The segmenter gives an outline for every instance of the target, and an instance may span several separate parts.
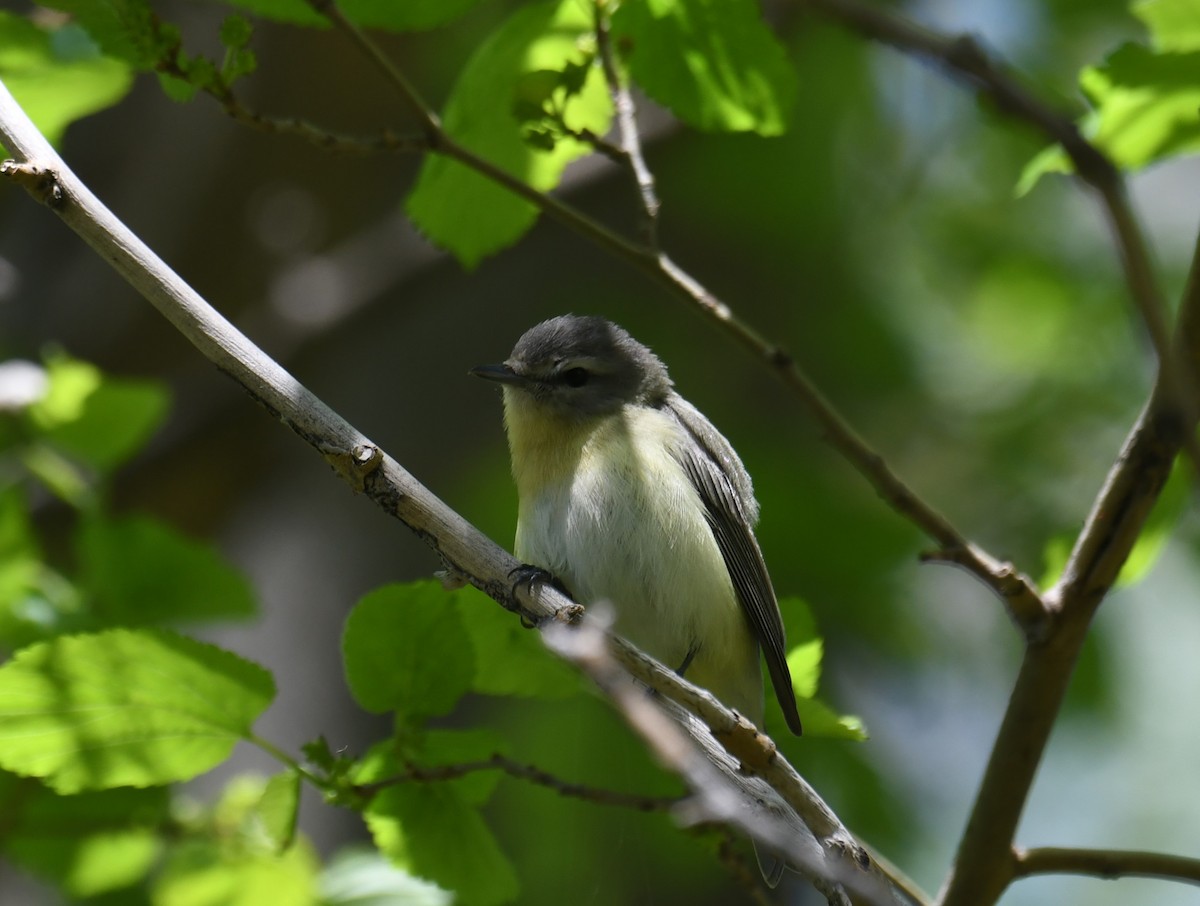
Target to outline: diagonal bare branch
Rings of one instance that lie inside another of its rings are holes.
[[[342,478],[415,532],[450,569],[549,635],[578,621],[581,608],[545,583],[515,588],[510,577],[520,563],[471,525],[250,341],[161,260],[93,195],[51,148],[0,82],[0,141],[18,160],[6,161],[0,174],[23,186],[49,207],[172,323],[191,344],[323,456]],[[711,780],[718,797],[691,815],[696,820],[724,820],[785,853],[836,901],[841,883],[859,882],[872,894],[863,903],[883,903],[888,882],[868,858],[863,865],[861,851],[836,817],[767,740],[717,701],[615,636],[600,635],[636,667],[635,675],[668,698],[683,694],[706,698],[705,716],[718,722],[715,731],[736,740],[751,740],[744,753],[762,752],[772,777],[786,778],[785,801],[801,803],[818,824],[814,834],[791,808],[768,809],[752,797],[737,805],[739,791],[756,778],[741,774],[742,764],[717,743],[708,725],[679,708],[672,723],[607,654],[597,679],[628,721],[641,731],[641,721],[675,727],[656,736],[658,742],[679,752],[685,762],[667,761],[676,770],[682,764]],[[569,647],[577,635],[585,647],[571,659],[581,667],[596,664],[584,634],[559,633],[559,649]],[[691,740],[708,740],[707,754],[684,755],[679,746],[692,747]],[[814,844],[815,834],[828,844]]]

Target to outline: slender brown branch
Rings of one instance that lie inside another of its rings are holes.
[[[1200,885],[1200,859],[1143,851],[1045,847],[1015,851],[1014,871],[1016,879],[1039,874],[1079,874],[1111,879],[1129,876],[1149,877]]]
[[[1029,637],[1038,636],[1046,610],[1032,582],[1012,567],[987,555],[951,526],[946,518],[909,488],[858,435],[784,350],[769,342],[733,314],[732,310],[665,254],[629,240],[557,198],[536,189],[452,140],[407,80],[368,36],[346,19],[332,0],[309,0],[376,62],[409,106],[420,107],[431,152],[450,157],[505,188],[553,218],[638,268],[722,327],[750,351],[767,361],[821,426],[825,438],[878,491],[880,497],[940,545],[950,558],[973,574],[999,595]],[[637,130],[632,126],[622,138],[637,147]]]
[[[1028,647],[957,854],[955,865],[942,899],[943,906],[972,906],[994,902],[1015,874],[1012,841],[1093,615],[1111,588],[1134,545],[1187,437],[1195,433],[1196,419],[1182,417],[1167,375],[1161,371],[1156,386],[1117,458],[1068,559],[1061,580],[1045,597],[1052,608],[1054,625],[1046,642]],[[1200,239],[1177,322],[1174,350],[1185,374],[1200,374]]]
[[[648,812],[667,811],[678,805],[681,801],[679,796],[654,796],[626,793],[565,781],[537,767],[515,761],[496,752],[487,759],[433,767],[411,766],[399,774],[357,787],[359,792],[370,796],[385,788],[409,782],[438,782],[455,780],[480,771],[499,771],[511,777],[550,789],[565,797],[581,799],[597,804],[614,806]]]
[[[229,116],[239,122],[266,133],[297,137],[326,151],[345,154],[364,154],[384,152],[416,153],[428,150],[428,145],[424,137],[399,135],[389,130],[383,130],[376,136],[355,136],[332,132],[302,119],[293,117],[272,117],[257,112],[247,107],[231,93],[217,97]]]
[[[395,86],[410,113],[417,118],[429,143],[434,146],[445,134],[439,118],[430,105],[426,103],[415,87],[375,42],[369,39],[361,29],[344,15],[338,5],[332,0],[305,0],[312,9],[336,24],[381,71],[387,80]]]

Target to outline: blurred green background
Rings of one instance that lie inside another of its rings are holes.
[[[420,238],[399,211],[420,161],[406,156],[330,156],[289,138],[258,134],[229,121],[211,101],[175,105],[144,77],[124,103],[69,128],[63,154],[100,197],[195,287],[308,386],[494,539],[510,544],[516,509],[495,389],[467,377],[470,366],[502,359],[525,328],[554,313],[598,313],[617,321],[664,358],[678,386],[733,441],[754,477],[763,512],[759,536],[778,591],[808,600],[827,639],[822,698],[866,721],[870,741],[783,740],[788,755],[848,824],[932,891],[948,867],[1021,653],[998,601],[965,574],[916,562],[925,542],[825,445],[801,409],[761,363],[631,269],[551,222],[469,274]],[[647,156],[663,200],[663,241],[672,256],[766,336],[786,347],[893,467],[972,539],[1040,578],[1048,546],[1077,529],[1150,385],[1151,359],[1096,203],[1071,182],[1052,176],[1019,201],[1012,187],[1042,140],[990,111],[935,70],[836,28],[798,3],[766,3],[802,85],[789,134],[781,139],[695,134],[643,102]],[[339,482],[319,459],[207,363],[61,224],[12,187],[0,187],[0,356],[35,358],[54,344],[115,374],[164,377],[177,399],[167,428],[117,484],[117,508],[150,511],[218,544],[251,575],[264,601],[260,620],[211,633],[218,642],[273,669],[282,692],[259,730],[292,750],[319,734],[359,752],[387,729],[353,705],[340,672],[341,620],[358,597],[379,583],[424,577],[440,566],[425,545]],[[1200,797],[1196,783],[1196,520],[1188,515],[1153,572],[1104,606],[1021,827],[1021,843],[1196,851]],[[522,878],[522,903],[732,903],[742,895],[710,856],[711,841],[676,832],[665,817],[601,809],[505,779],[487,813]],[[910,2],[897,8],[938,29],[971,32],[1024,71],[1041,96],[1077,114],[1076,71],[1141,30],[1119,1]],[[353,133],[404,126],[403,109],[370,66],[339,35],[263,25],[254,39],[261,66],[243,90],[251,107]],[[663,786],[636,743],[598,700],[565,704],[476,702],[458,717],[500,727],[522,758],[568,778],[641,791]],[[1132,186],[1171,297],[1177,296],[1195,234],[1200,167],[1187,160],[1141,174]],[[516,3],[492,0],[446,30],[381,40],[408,76],[439,104],[471,51]],[[1035,879],[1014,886],[1005,904],[1198,903],[1194,890],[1156,882]],[[570,168],[562,195],[619,228],[636,228],[632,191],[612,165],[592,158]],[[310,800],[301,825],[325,854],[365,836],[358,819]],[[224,8],[200,1],[162,4],[195,47],[213,41]],[[36,882],[0,866],[0,903],[54,902]],[[271,770],[265,757],[247,750],[230,770]],[[819,902],[798,880],[780,892],[785,902]],[[215,795],[230,771],[194,784],[197,797]],[[62,514],[48,504],[39,515],[51,536]]]

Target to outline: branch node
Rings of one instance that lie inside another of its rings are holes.
[[[41,203],[53,209],[59,208],[66,202],[66,193],[54,171],[36,164],[8,159],[0,163],[0,174],[20,186]]]

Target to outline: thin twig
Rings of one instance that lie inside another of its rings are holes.
[[[423,137],[399,135],[389,130],[382,130],[378,135],[368,137],[348,135],[332,132],[302,119],[293,117],[273,117],[258,113],[247,107],[231,94],[218,98],[228,115],[235,120],[265,133],[287,135],[297,137],[326,151],[345,154],[364,154],[384,152],[416,153],[428,150],[428,145]]]
[[[1161,370],[1155,388],[1112,467],[1068,559],[1061,578],[1045,598],[1055,613],[1054,630],[1044,643],[1028,646],[960,845],[953,870],[941,902],[943,906],[974,906],[995,901],[1014,876],[1012,843],[1039,764],[1059,713],[1078,655],[1095,612],[1111,588],[1141,532],[1186,438],[1195,432],[1196,419],[1181,417],[1169,376]],[[1198,240],[1176,328],[1174,347],[1183,374],[1200,374],[1200,244]]]
[[[717,848],[718,859],[738,885],[757,906],[771,906],[771,902],[762,884],[753,872],[737,846],[736,838],[727,828],[718,828],[719,838]]]
[[[451,139],[414,89],[371,38],[349,21],[331,0],[308,0],[351,38],[378,65],[409,106],[419,106],[428,131],[429,151],[452,158],[517,195],[553,218],[638,268],[721,326],[751,352],[765,360],[821,426],[824,438],[874,487],[884,501],[940,545],[941,555],[934,558],[956,562],[998,594],[1028,638],[1042,635],[1046,609],[1032,581],[1013,567],[992,557],[967,540],[947,519],[905,484],[843,418],[786,351],[767,340],[735,316],[730,308],[664,253],[624,237],[557,198],[537,190]],[[630,152],[626,140],[638,147],[636,125],[631,119],[626,122],[629,132],[623,139],[623,151]]]
[[[397,775],[356,787],[358,792],[370,796],[384,788],[410,782],[434,782],[455,780],[480,771],[500,771],[509,776],[548,788],[565,797],[581,799],[597,804],[628,808],[644,812],[667,811],[678,805],[681,801],[679,796],[654,796],[626,793],[565,781],[537,767],[515,761],[496,752],[486,760],[430,767],[412,765]]]
[[[434,147],[445,134],[440,119],[401,70],[391,60],[375,42],[371,41],[359,27],[345,16],[333,0],[305,0],[312,9],[335,23],[342,32],[351,37],[360,49],[382,72],[387,80],[397,88],[410,113],[417,118],[429,143]]]
[[[608,15],[610,0],[594,0],[595,26],[598,53],[616,115],[619,143],[622,159],[635,186],[644,220],[643,235],[646,244],[653,249],[659,249],[658,227],[661,204],[657,194],[654,175],[645,162],[639,130],[636,121],[636,109],[628,87],[621,78],[613,49]]]
[[[1111,879],[1129,876],[1149,877],[1200,885],[1200,859],[1145,851],[1109,850],[1074,848],[1041,847],[1015,851],[1015,877],[1021,878],[1039,874],[1079,874]]]

